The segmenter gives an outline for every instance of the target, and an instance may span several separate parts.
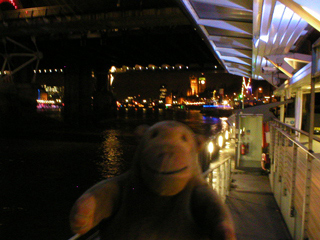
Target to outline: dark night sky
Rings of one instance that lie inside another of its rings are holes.
[[[156,31],[147,30],[135,31],[124,31],[115,36],[110,36],[106,39],[108,44],[101,44],[100,39],[87,39],[84,44],[78,39],[57,38],[43,37],[37,40],[37,44],[40,51],[43,52],[44,57],[40,62],[40,68],[62,68],[71,64],[84,66],[97,72],[105,71],[105,77],[109,68],[113,65],[120,66],[124,65],[133,66],[136,64],[146,66],[150,63],[160,66],[164,63],[171,65],[182,64],[186,66],[196,62],[201,66],[206,64],[217,65],[217,61],[191,26],[179,26],[181,27],[170,28],[160,34]],[[117,74],[115,77],[113,90],[117,99],[121,100],[129,96],[134,96],[141,95],[142,98],[159,98],[159,89],[162,84],[166,85],[169,93],[173,91],[186,95],[189,85],[189,76],[194,75],[197,77],[201,76],[201,72],[172,70],[168,71],[154,71],[132,72]],[[203,73],[207,80],[207,88],[218,91],[221,88],[225,88],[225,94],[240,93],[241,89],[242,77],[224,73],[216,73],[209,71]],[[34,49],[34,43],[29,41],[30,48]],[[10,50],[12,45],[6,45]],[[262,84],[264,81],[256,81]]]

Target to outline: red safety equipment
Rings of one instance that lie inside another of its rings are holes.
[[[263,135],[262,135],[263,137],[262,148],[264,148],[268,146],[268,141],[267,143],[266,135],[269,133],[270,129],[269,131],[269,127],[268,123],[263,123]]]
[[[244,144],[241,144],[241,147],[240,151],[241,155],[245,155],[246,153],[246,144],[242,143]]]

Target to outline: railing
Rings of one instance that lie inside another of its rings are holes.
[[[233,166],[232,164],[231,157],[228,153],[226,156],[220,154],[220,150],[224,149],[229,142],[228,142],[230,138],[229,125],[225,122],[222,123],[222,128],[214,132],[205,144],[204,149],[199,153],[198,157],[203,171],[203,175],[206,179],[209,185],[214,189],[215,189],[224,202],[226,200],[226,196],[229,192],[231,183],[231,171]],[[215,159],[219,159],[219,161],[215,162]]]
[[[306,140],[306,132],[299,130],[275,120],[270,123],[270,141],[269,154],[271,163],[270,174],[270,183],[276,200],[288,227],[293,239],[319,239],[320,233],[320,163],[319,154],[315,153],[307,148],[301,141],[303,136],[298,139],[298,136],[303,135]],[[320,138],[314,138],[314,142],[318,144]]]
[[[209,185],[213,187],[217,192],[219,194],[223,201],[225,201],[226,197],[229,193],[231,180],[231,158],[229,157],[221,161],[211,164],[210,168],[202,174],[206,179]]]
[[[91,231],[83,235],[77,234],[67,240],[100,240],[99,231],[97,227],[93,228],[95,229],[89,230]]]

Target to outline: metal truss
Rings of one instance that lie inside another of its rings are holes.
[[[35,51],[16,41],[8,37],[6,37],[2,39],[2,40],[4,47],[4,53],[0,53],[4,60],[2,66],[0,74],[0,83],[3,82],[12,82],[13,80],[13,75],[19,71],[33,62],[36,61],[36,65],[35,70],[36,70],[33,76],[32,83],[35,83],[37,70],[38,70],[39,63],[43,56],[41,52],[38,49],[36,43],[35,37],[31,37],[32,41],[34,44],[36,49]],[[31,58],[29,59],[20,65],[15,68],[13,67],[11,63],[11,59],[18,57],[27,57]],[[7,42],[10,42],[21,49],[21,52],[16,53],[8,53],[7,50]]]

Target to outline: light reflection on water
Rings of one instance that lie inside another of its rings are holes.
[[[111,129],[109,130],[105,130],[103,133],[104,139],[101,145],[102,153],[101,158],[101,162],[98,163],[98,167],[102,178],[110,178],[115,176],[118,175],[123,172],[123,168],[124,164],[128,161],[124,159],[123,146],[118,137],[120,134],[120,130]]]
[[[195,133],[204,135],[208,137],[221,129],[221,120],[218,118],[204,116],[198,111],[188,111],[179,114],[175,113],[164,115],[160,113],[157,117],[144,115],[138,116],[123,116],[120,121],[120,128],[107,129],[102,132],[103,138],[100,151],[101,153],[100,159],[97,163],[97,167],[100,174],[100,179],[111,178],[124,172],[130,168],[137,143],[136,139],[133,133],[136,127],[142,124],[152,125],[157,122],[163,120],[176,120],[184,123],[190,127]]]

